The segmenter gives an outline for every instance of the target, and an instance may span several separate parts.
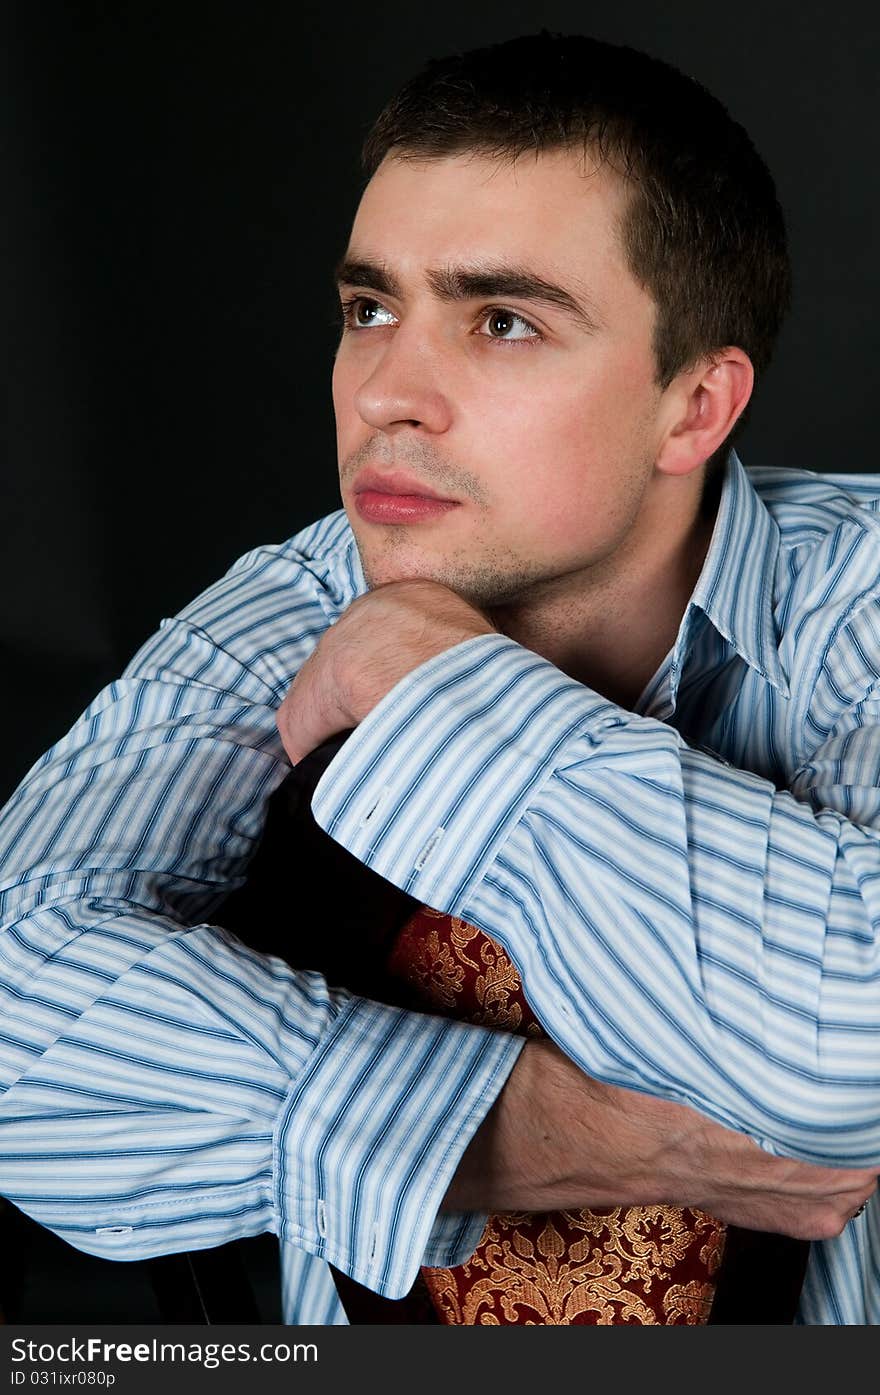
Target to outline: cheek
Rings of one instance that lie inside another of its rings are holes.
[[[471,395],[470,407],[478,427],[504,441],[517,445],[530,442],[539,447],[543,442],[568,452],[595,443],[616,452],[643,433],[645,419],[658,392],[653,379],[653,358],[639,341],[630,346],[617,343],[577,356],[554,356],[539,364],[530,358],[531,350],[524,352],[524,371],[514,379],[503,375],[496,384],[483,379]]]
[[[602,461],[619,456],[627,414],[603,387],[593,387],[570,374],[568,382],[558,372],[548,380],[529,379],[517,394],[485,394],[473,407],[474,432],[481,443],[481,451],[500,478],[515,481],[523,493],[540,501],[542,491],[547,481],[570,488],[586,470],[597,467]]]
[[[558,372],[540,383],[534,380],[516,399],[495,400],[490,394],[478,416],[483,456],[491,463],[496,497],[507,518],[516,521],[518,531],[533,541],[564,549],[582,540],[610,533],[629,518],[643,484],[651,448],[650,425],[653,388],[641,362],[635,358],[564,374]]]

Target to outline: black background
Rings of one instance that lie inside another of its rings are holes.
[[[337,504],[329,377],[336,327],[330,275],[358,199],[358,148],[371,119],[394,88],[429,56],[547,27],[627,42],[669,60],[707,84],[746,126],[774,173],[791,230],[796,302],[740,451],[747,462],[841,471],[875,469],[878,202],[876,113],[880,23],[855,3],[552,3],[382,3],[345,9],[326,3],[74,3],[63,5],[23,3],[8,8],[9,110],[3,125],[8,347],[8,440],[3,481],[4,546],[0,560],[0,658],[3,664],[0,795],[6,792],[156,625],[257,542],[279,540]],[[119,1300],[130,1319],[140,1316],[137,1286]],[[94,1266],[76,1288],[88,1314]],[[31,1321],[50,1312],[31,1299]]]

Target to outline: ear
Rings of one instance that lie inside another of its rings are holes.
[[[743,412],[751,396],[754,383],[754,370],[749,357],[740,348],[730,347],[677,376],[666,390],[667,401],[664,405],[667,424],[656,460],[656,469],[668,475],[686,475],[703,465],[722,444]]]

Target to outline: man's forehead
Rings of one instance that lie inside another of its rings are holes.
[[[417,159],[406,156],[387,156],[368,182],[355,215],[355,228],[405,216],[407,221],[440,222],[446,217],[466,220],[471,215],[491,214],[494,209],[516,218],[517,224],[547,223],[554,213],[612,221],[618,218],[629,191],[624,182],[606,162],[584,156],[583,151],[557,150],[541,154],[532,153],[515,158],[490,156],[472,152],[429,159]]]
[[[339,279],[397,295],[426,283],[446,299],[460,298],[463,284],[475,287],[481,272],[486,280],[518,279],[564,287],[585,309],[595,297],[590,270],[599,257],[620,269],[626,267],[618,234],[624,194],[619,178],[596,163],[585,164],[582,152],[557,151],[514,161],[470,154],[429,160],[386,158],[366,188],[354,222],[349,248],[337,271],[347,270]],[[346,273],[357,267],[370,268],[370,278]]]

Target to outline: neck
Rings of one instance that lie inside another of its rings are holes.
[[[673,645],[706,555],[715,518],[701,515],[698,491],[692,490],[687,497],[667,487],[641,511],[636,528],[612,555],[587,569],[543,583],[528,594],[491,612],[498,629],[619,705],[632,708]],[[685,502],[685,509],[666,507]]]

